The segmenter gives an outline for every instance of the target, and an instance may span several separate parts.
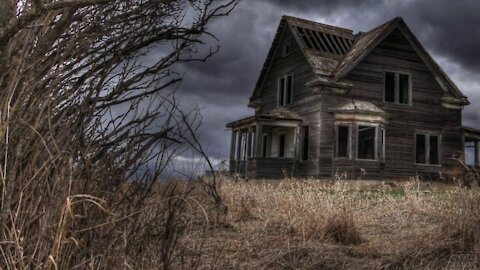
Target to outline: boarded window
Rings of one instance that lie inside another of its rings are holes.
[[[302,160],[308,160],[309,154],[309,126],[304,126],[303,129],[303,147],[302,156]]]
[[[336,146],[337,146],[336,156],[339,158],[348,158],[349,156],[349,141],[350,127],[348,126],[338,126],[337,131],[337,142]]]
[[[285,148],[286,136],[285,134],[281,134],[279,137],[279,157],[281,158],[285,157]]]
[[[416,137],[416,163],[419,164],[425,164],[426,162],[426,135],[422,134],[417,134]]]
[[[431,135],[430,137],[429,135],[429,143],[430,141],[429,148],[429,163],[433,165],[438,165],[439,163],[439,138],[440,137]]]
[[[265,158],[267,157],[267,153],[268,139],[268,135],[266,134],[263,135],[262,148],[262,157]]]
[[[384,87],[385,91],[384,95],[385,97],[385,101],[400,104],[410,104],[410,76],[407,74],[403,74],[396,72],[385,72],[385,83]]]
[[[358,129],[358,135],[357,154],[357,158],[360,159],[365,159],[374,160],[375,158],[375,137],[376,127],[366,126],[359,126]]]

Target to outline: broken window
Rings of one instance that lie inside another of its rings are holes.
[[[278,105],[280,106],[284,106],[292,103],[293,97],[293,75],[287,75],[280,78],[279,79],[279,83],[278,88],[279,86],[278,95]]]
[[[302,160],[308,160],[309,152],[309,126],[304,126],[303,129],[303,147],[302,156]]]
[[[440,165],[440,136],[433,134],[417,134],[416,137],[415,162],[419,164]]]
[[[348,126],[337,126],[336,157],[339,158],[348,158],[349,156],[349,145],[350,131],[350,127]]]
[[[375,144],[375,139],[376,127],[368,126],[359,126],[358,129],[357,158],[359,159],[363,159],[372,160],[376,159],[375,150],[376,149]]]
[[[281,134],[279,137],[279,156],[280,158],[284,158],[285,156],[285,148],[286,136],[285,134]]]
[[[384,98],[386,102],[390,102],[400,104],[410,104],[410,75],[401,73],[386,71],[384,78]]]

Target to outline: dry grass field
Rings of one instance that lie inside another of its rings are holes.
[[[202,244],[201,268],[232,269],[477,269],[479,265],[478,258],[480,235],[480,191],[476,188],[469,189],[438,184],[432,185],[413,178],[409,182],[384,184],[380,182],[364,184],[343,181],[331,182],[312,180],[285,180],[277,182],[249,182],[222,180],[221,193],[228,210],[227,215],[210,213],[206,206],[202,208],[203,215],[197,216],[205,222],[198,222],[196,226],[208,226],[206,230],[193,226],[182,242],[185,246]]]

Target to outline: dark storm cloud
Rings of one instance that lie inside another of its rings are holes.
[[[403,1],[313,0],[298,0],[294,1],[280,0],[243,0],[229,17],[220,18],[209,27],[209,31],[215,35],[219,41],[210,40],[209,44],[214,47],[220,45],[221,51],[205,63],[195,63],[182,66],[179,70],[185,77],[177,92],[185,110],[197,105],[203,110],[203,126],[200,131],[201,142],[208,147],[208,154],[218,160],[227,158],[230,145],[230,134],[225,128],[226,123],[254,113],[246,105],[251,94],[282,15],[286,14],[353,29],[355,32],[368,30],[397,16],[402,16],[417,37],[469,98],[472,103],[464,112],[465,123],[478,127],[480,119],[479,109],[480,99],[478,92],[480,85],[480,60],[480,32],[477,27],[480,23],[480,18],[476,14],[480,7],[480,1],[412,0]]]

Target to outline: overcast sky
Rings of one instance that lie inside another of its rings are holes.
[[[219,40],[221,51],[206,63],[195,63],[184,67],[185,77],[177,93],[185,109],[195,104],[202,108],[203,120],[200,137],[213,161],[227,159],[229,154],[230,132],[224,128],[226,123],[254,114],[253,110],[247,107],[248,99],[251,95],[282,15],[291,15],[319,22],[352,29],[356,32],[369,30],[395,17],[402,16],[412,31],[440,65],[469,99],[472,104],[464,110],[464,124],[480,128],[480,32],[479,28],[480,22],[480,1],[412,0],[396,1],[324,0],[320,1],[312,0],[240,0],[241,2],[229,17],[221,18],[210,25],[209,29]]]

